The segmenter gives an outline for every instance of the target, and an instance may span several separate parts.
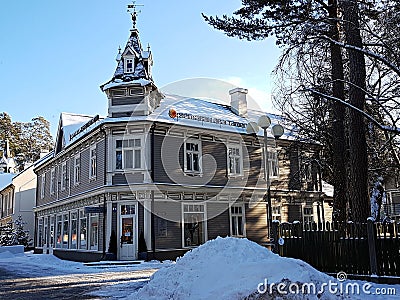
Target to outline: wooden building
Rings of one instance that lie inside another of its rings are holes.
[[[125,48],[118,54],[116,70],[112,79],[101,87],[108,97],[108,117],[61,113],[54,154],[35,165],[38,181],[36,208],[36,252],[53,253],[62,258],[84,261],[103,260],[113,238],[116,237],[116,258],[120,260],[138,259],[140,235],[144,237],[149,255],[157,259],[175,258],[192,248],[218,236],[246,237],[259,243],[268,243],[268,232],[265,196],[267,186],[265,181],[263,131],[247,135],[246,127],[250,120],[255,120],[266,113],[247,109],[246,89],[237,88],[231,91],[231,105],[223,105],[202,100],[162,94],[153,81],[151,71],[153,59],[150,49],[143,50],[137,28],[132,28]],[[268,167],[273,183],[271,188],[273,216],[287,222],[296,219],[318,220],[329,214],[328,197],[322,192],[318,169],[313,160],[318,153],[318,145],[297,143],[291,134],[287,133],[279,141],[268,135]],[[308,162],[301,161],[300,151],[307,152]],[[281,121],[279,116],[269,115],[273,123]]]

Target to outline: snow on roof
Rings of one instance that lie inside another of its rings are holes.
[[[246,126],[248,122],[252,121],[256,122],[261,115],[268,115],[271,119],[272,125],[280,123],[282,117],[278,115],[266,113],[261,111],[251,110],[248,111],[248,118],[240,117],[231,110],[230,106],[199,99],[167,94],[160,102],[160,106],[155,109],[153,113],[148,116],[134,116],[122,118],[106,118],[103,122],[116,122],[125,121],[129,122],[140,121],[154,121],[214,130],[219,130],[243,134],[246,134]],[[178,118],[170,118],[169,111],[172,107],[178,114]],[[293,139],[291,131],[285,131],[282,139]],[[260,128],[257,136],[263,136],[263,130]],[[274,137],[270,131],[271,127],[267,131],[269,137]],[[179,118],[179,114],[184,114],[186,118]],[[211,122],[205,120],[213,118]]]
[[[152,83],[151,82],[150,80],[143,79],[139,79],[127,81],[125,81],[121,79],[116,78],[101,86],[101,88],[103,91],[113,87],[119,86],[123,86],[135,84],[140,84],[141,86],[145,86]]]
[[[67,113],[63,112],[61,115],[61,124],[63,132],[63,143],[66,148],[72,141],[76,140],[78,136],[81,136],[83,132],[89,132],[95,126],[91,125],[81,133],[77,134],[75,133],[80,129],[91,120],[93,120],[94,116],[83,115],[79,114]],[[93,123],[96,124],[96,122]]]
[[[10,173],[0,173],[0,191],[4,189],[12,183],[12,180],[15,175],[16,177],[16,174]]]
[[[289,281],[293,283],[313,283],[320,288],[323,283],[338,282],[334,278],[320,272],[301,260],[283,257],[273,253],[266,248],[244,238],[237,238],[229,237],[223,238],[219,237],[209,241],[185,254],[182,258],[178,258],[176,264],[168,266],[159,270],[151,277],[150,282],[138,291],[130,295],[129,299],[243,299],[250,295],[257,292],[257,287],[267,279],[269,284]],[[337,299],[337,295],[325,293],[323,299]],[[317,295],[310,295],[310,299],[318,299]]]

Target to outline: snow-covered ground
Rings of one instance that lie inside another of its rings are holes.
[[[386,285],[346,280],[340,281],[316,270],[306,263],[300,260],[281,257],[272,253],[265,248],[246,239],[228,238],[217,238],[189,252],[175,263],[169,262],[162,263],[156,262],[151,262],[128,266],[116,266],[108,269],[93,267],[89,267],[77,262],[62,261],[51,255],[36,255],[29,253],[22,255],[16,255],[9,253],[0,253],[0,268],[20,274],[38,274],[42,276],[68,274],[106,272],[121,272],[151,269],[159,269],[147,284],[144,278],[132,281],[104,285],[100,289],[89,294],[114,299],[241,299],[250,295],[249,299],[275,299],[278,291],[288,294],[282,299],[397,299],[400,292],[400,285]],[[397,295],[377,295],[395,291]],[[356,291],[360,289],[358,294],[351,291]]]

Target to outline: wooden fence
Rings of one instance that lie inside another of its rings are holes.
[[[278,253],[282,256],[298,258],[307,262],[319,270],[328,273],[336,273],[342,270],[348,274],[388,276],[400,276],[400,224],[392,223],[376,223],[369,221],[365,223],[354,223],[350,222],[346,223],[315,223],[303,224],[299,222],[289,223],[284,223],[274,222],[272,226],[272,240],[274,244],[274,252]]]

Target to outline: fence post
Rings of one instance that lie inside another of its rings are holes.
[[[278,242],[279,238],[279,227],[280,223],[279,220],[273,220],[272,223],[271,238],[271,242],[273,245],[272,251],[279,254],[279,246]]]
[[[369,250],[370,266],[371,274],[373,275],[377,275],[377,262],[376,251],[375,240],[374,221],[372,218],[368,218],[367,221],[367,226],[368,240]]]

